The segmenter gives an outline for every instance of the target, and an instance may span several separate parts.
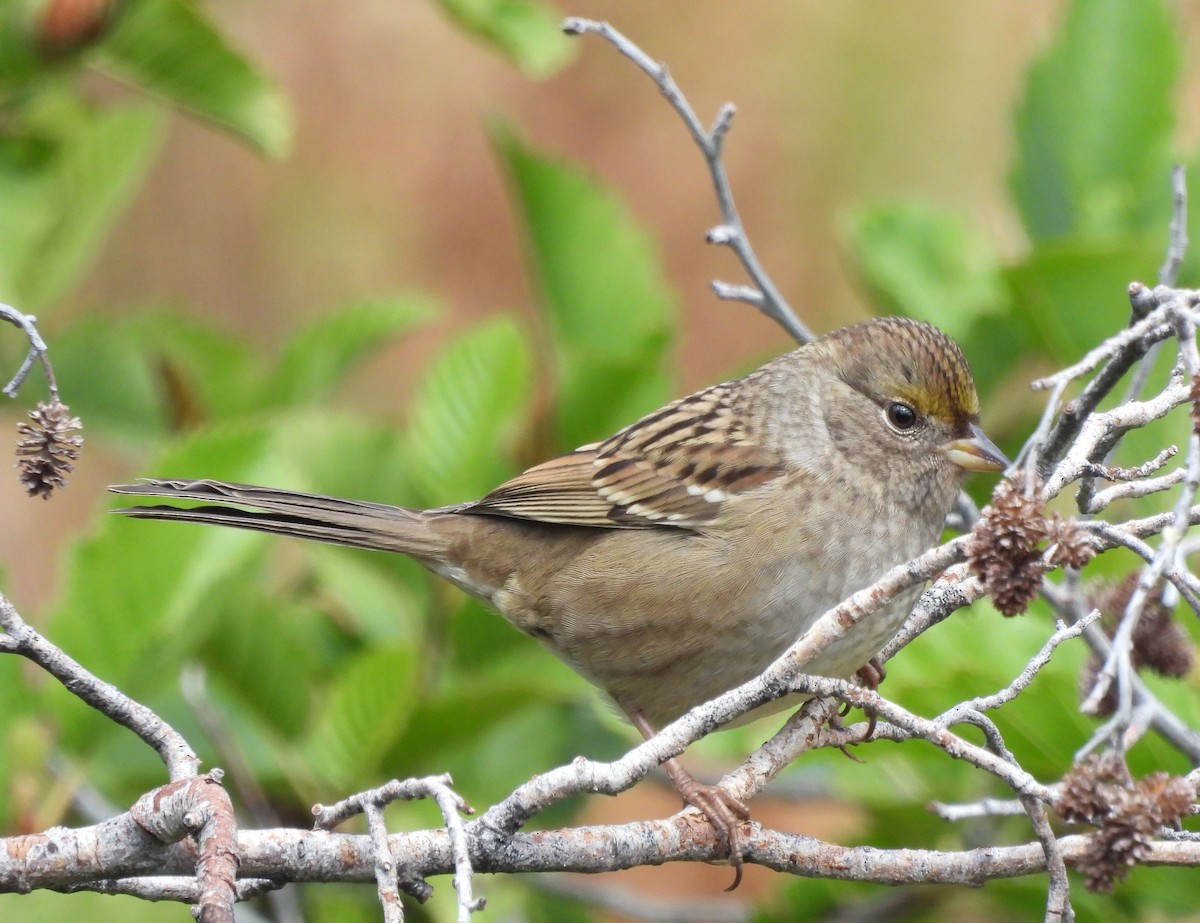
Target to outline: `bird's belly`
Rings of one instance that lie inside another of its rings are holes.
[[[723,628],[713,633],[710,643],[700,644],[674,658],[666,657],[648,672],[605,671],[594,679],[619,700],[635,701],[655,726],[660,727],[699,704],[709,700],[759,675],[789,648],[825,613],[871,580],[830,593],[789,592],[781,586],[763,606],[752,605],[729,613]],[[803,672],[838,678],[850,677],[887,643],[905,619],[920,590],[918,586],[872,614],[801,667]],[[739,725],[797,704],[801,697],[789,696],[760,707],[734,723]]]
[[[656,562],[653,571],[674,576],[669,582],[646,583],[628,565],[631,533],[624,533],[620,560],[609,561],[602,543],[548,581],[546,593],[539,599],[523,599],[516,583],[496,595],[495,604],[517,626],[539,638],[562,659],[613,697],[625,709],[638,708],[655,726],[662,726],[686,711],[758,675],[796,641],[823,613],[878,578],[888,567],[911,556],[906,548],[888,547],[869,557],[886,562],[869,567],[848,565],[841,537],[827,534],[819,553],[807,542],[803,555],[794,551],[795,543],[732,541],[682,534],[677,545],[663,544],[661,532],[645,543],[644,554],[671,558]],[[873,614],[805,667],[806,671],[836,677],[849,677],[883,646],[905,618],[917,593],[916,589]],[[855,534],[857,557],[872,537]]]
[[[798,507],[794,517],[754,518],[711,534],[676,530],[578,530],[493,518],[476,524],[452,557],[460,561],[490,560],[491,565],[451,568],[434,560],[424,562],[429,568],[495,608],[518,629],[540,640],[557,656],[612,697],[625,711],[640,710],[656,727],[758,675],[796,641],[823,613],[934,542],[940,522],[923,527],[910,518],[877,513],[864,519],[830,516],[815,519],[811,508]],[[908,613],[919,589],[915,588],[867,618],[804,668],[809,672],[837,677],[849,677],[884,645]]]

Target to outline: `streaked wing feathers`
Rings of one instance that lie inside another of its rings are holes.
[[[763,485],[784,473],[782,460],[751,432],[745,416],[734,411],[732,384],[721,384],[681,399],[640,420],[601,443],[591,444],[532,468],[500,486],[467,510],[561,524],[616,528],[668,526],[699,527],[716,521],[725,500]]]

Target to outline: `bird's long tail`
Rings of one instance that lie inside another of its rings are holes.
[[[162,497],[174,500],[205,501],[211,505],[180,507],[163,505],[123,507],[112,512],[137,518],[203,523],[258,531],[362,548],[405,553],[419,557],[437,556],[445,547],[445,542],[430,525],[430,516],[422,511],[363,501],[348,500],[328,496],[209,480],[147,479],[135,484],[108,487],[114,493],[142,497]]]

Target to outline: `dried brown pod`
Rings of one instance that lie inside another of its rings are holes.
[[[1051,535],[1037,485],[1027,490],[1015,481],[1005,481],[998,487],[989,506],[985,508],[971,532],[966,548],[969,568],[983,583],[997,609],[1007,617],[1023,613],[1040,588],[1042,575],[1049,569],[1038,546]]]
[[[1059,815],[1069,822],[1098,824],[1108,812],[1111,795],[1107,790],[1111,786],[1127,783],[1131,780],[1126,767],[1117,754],[1110,751],[1100,755],[1093,754],[1074,766],[1063,778],[1055,806]]]
[[[1071,567],[1079,569],[1088,563],[1095,555],[1096,551],[1090,535],[1071,521],[1061,519],[1056,513],[1049,527],[1051,546],[1046,557],[1050,565]]]
[[[1200,433],[1200,375],[1195,375],[1192,379],[1189,394],[1189,400],[1192,402],[1190,408],[1193,431]]]
[[[1191,674],[1195,661],[1195,643],[1185,628],[1176,620],[1158,592],[1147,596],[1140,616],[1132,634],[1131,662],[1136,669],[1147,668],[1165,677],[1180,678]],[[1113,638],[1140,580],[1140,572],[1134,571],[1120,582],[1102,587],[1091,594],[1091,604],[1102,613],[1101,627],[1109,638]],[[1079,686],[1081,698],[1085,699],[1090,695],[1101,666],[1099,658],[1094,655],[1085,663],[1080,675]],[[1116,705],[1114,692],[1110,690],[1093,713],[1103,717],[1111,714]]]
[[[74,470],[74,462],[78,459],[83,439],[78,433],[82,427],[79,419],[70,416],[68,407],[55,399],[49,402],[43,402],[28,413],[29,420],[17,423],[19,437],[16,447],[17,464],[20,481],[30,495],[47,499],[54,490],[65,486],[67,474]]]
[[[1189,814],[1196,798],[1196,788],[1185,778],[1157,772],[1135,781],[1130,778],[1122,761],[1112,752],[1100,757],[1093,756],[1075,767],[1064,777],[1055,808],[1066,821],[1093,824],[1099,828],[1079,861],[1079,868],[1085,874],[1087,887],[1094,892],[1110,892],[1117,881],[1125,879],[1130,868],[1146,859],[1152,839],[1164,828],[1177,825],[1183,816]]]

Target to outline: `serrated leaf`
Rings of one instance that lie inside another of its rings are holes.
[[[493,142],[506,167],[522,218],[533,273],[539,284],[556,343],[560,394],[556,420],[563,446],[572,447],[606,435],[664,402],[670,394],[665,359],[673,328],[674,298],[665,281],[657,248],[617,197],[574,167],[539,154],[523,144],[513,132],[501,126],[492,131]]]
[[[4,201],[4,220],[0,222],[0,300],[14,305],[23,303],[22,280],[28,275],[33,256],[42,240],[49,236],[55,217],[51,202],[52,175],[45,163],[46,152],[38,152],[36,161],[30,162],[31,145],[23,145],[21,150],[14,150],[13,146],[0,143],[0,201]]]
[[[531,359],[528,335],[514,319],[501,316],[469,329],[444,348],[418,386],[406,432],[408,471],[422,505],[431,506],[469,500],[480,496],[512,472],[512,465],[504,461],[526,415],[531,381]]]
[[[481,803],[492,804],[505,797],[523,781],[568,761],[576,755],[568,748],[571,737],[570,712],[563,707],[552,703],[537,703],[505,716],[504,720],[481,728],[479,734],[469,742],[470,760],[462,760],[448,754],[447,759],[455,766],[455,781]],[[560,805],[554,806],[572,813],[578,804]],[[544,822],[553,823],[553,814],[541,814]],[[505,771],[498,773],[496,767],[503,766]]]
[[[130,0],[122,8],[113,27],[100,46],[99,60],[110,70],[151,93],[231,131],[272,157],[283,157],[290,147],[293,129],[291,112],[284,94],[244,54],[235,49],[195,4],[184,0]]]
[[[84,423],[86,437],[94,432],[144,442],[147,437],[161,435],[165,428],[165,413],[153,372],[142,353],[130,344],[121,324],[99,317],[84,317],[50,338],[50,355],[64,400]]]
[[[1073,0],[1058,38],[1031,67],[1025,94],[1017,110],[1018,158],[1010,182],[1028,233],[1037,241],[1077,234],[1096,235],[1126,233],[1135,228],[1164,227],[1169,203],[1155,177],[1165,178],[1169,164],[1168,147],[1174,124],[1172,90],[1178,77],[1180,53],[1176,30],[1160,0]]]
[[[150,312],[119,319],[86,317],[53,336],[52,354],[64,398],[87,425],[139,444],[169,432],[260,415],[319,402],[371,348],[422,320],[428,314],[417,301],[399,301],[365,305],[322,321],[298,335],[287,348],[276,372],[265,374],[261,362],[242,339],[175,312]],[[381,483],[392,490],[398,475],[393,437],[378,429],[364,435],[359,421],[352,421],[348,437],[369,439],[376,454],[327,457],[338,449],[330,433],[313,432],[313,444],[297,446],[305,466],[324,464],[330,473],[347,472],[342,480],[353,485],[354,472],[378,458],[378,466],[392,464],[392,471]],[[291,428],[302,429],[304,416],[295,417]]]
[[[94,258],[120,212],[128,204],[146,172],[160,140],[161,117],[144,107],[128,107],[79,113],[53,142],[53,154],[41,162],[42,177],[33,177],[44,212],[41,220],[34,223],[37,233],[28,243],[21,263],[8,269],[13,288],[10,296],[26,310],[47,305],[62,296]],[[21,196],[23,210],[32,207],[28,197]]]
[[[140,522],[104,515],[90,536],[71,547],[62,593],[48,620],[50,634],[69,654],[88,657],[89,667],[117,684],[150,675],[149,664],[159,665],[164,658],[163,641],[170,637],[184,645],[182,630],[200,637],[192,618],[206,596],[222,590],[224,577],[243,566],[256,551],[256,537],[226,529],[206,529],[160,522]],[[187,440],[151,465],[151,473],[203,472],[215,476],[264,472],[273,455],[271,433],[263,427],[245,427],[235,431],[209,432]]]
[[[528,76],[547,77],[561,69],[575,54],[575,44],[561,31],[559,14],[553,6],[534,0],[436,0],[437,4],[449,18],[469,33],[478,37],[508,58]]]
[[[189,658],[205,660],[227,694],[262,717],[247,730],[258,742],[266,733],[299,735],[309,724],[309,695],[356,643],[356,623],[338,618],[339,606],[374,605],[375,611],[349,614],[355,619],[393,619],[398,627],[418,619],[410,585],[393,579],[394,569],[370,569],[349,551],[339,565],[314,568],[319,579],[332,569],[338,577],[328,590],[310,591],[310,581],[264,581],[267,552],[279,558],[287,574],[310,552],[318,563],[333,551],[310,543],[295,543],[242,531],[183,524],[137,521],[112,516],[103,518],[95,536],[79,544],[70,556],[65,591],[50,619],[50,635],[99,675],[155,707],[174,701],[178,671]],[[138,473],[181,477],[200,476],[313,489],[310,469],[326,456],[373,443],[378,428],[357,426],[352,417],[309,414],[302,416],[276,415],[195,433]],[[130,765],[132,737],[60,692],[52,706],[62,718],[64,747]],[[387,636],[392,646],[401,635],[397,627]]]
[[[333,631],[325,614],[311,606],[264,593],[259,586],[249,584],[216,615],[212,633],[199,653],[214,681],[222,682],[239,708],[253,713],[274,732],[292,739],[300,739],[307,727],[312,692],[326,676],[336,648]]]
[[[140,444],[171,431],[226,417],[244,416],[247,410],[245,398],[260,375],[259,365],[242,340],[184,315],[165,311],[144,313],[118,319],[90,316],[82,318],[52,338],[51,353],[64,399],[83,420],[86,427]]]
[[[344,380],[349,371],[369,352],[402,335],[430,318],[435,313],[428,300],[416,297],[396,297],[355,304],[326,317],[299,332],[289,340],[277,364],[261,404],[268,407],[279,408],[320,400]]]
[[[345,627],[366,644],[393,643],[398,639],[420,637],[425,628],[425,613],[429,605],[428,580],[415,564],[401,577],[396,567],[387,569],[372,567],[367,555],[313,544],[307,547],[307,558],[313,568],[314,578],[320,583],[322,596],[332,609],[344,612]],[[394,561],[408,560],[395,555]]]
[[[981,317],[998,314],[1004,305],[1006,292],[999,271],[999,259],[987,241],[967,227],[958,216],[916,201],[875,206],[856,213],[847,224],[857,270],[887,313],[897,313],[929,321],[957,339],[962,338]]]
[[[401,733],[415,704],[418,659],[416,645],[395,645],[386,647],[375,646],[343,661],[328,688],[323,691],[319,710],[304,744],[304,750],[315,772],[332,787],[341,788],[369,784],[379,768],[381,759]]]
[[[227,529],[206,529],[187,525],[135,521],[105,515],[91,535],[73,546],[68,555],[63,590],[48,619],[48,633],[60,646],[94,672],[136,697],[174,676],[182,659],[190,654],[211,628],[211,617],[228,594],[237,595],[240,582],[250,578],[247,569],[261,553],[262,537]],[[239,480],[273,480],[271,469],[276,466],[270,430],[260,427],[204,434],[189,440],[154,463],[152,473],[166,475],[186,471]],[[62,706],[65,739],[78,746],[87,737],[85,731],[102,736],[116,729],[78,703]]]

